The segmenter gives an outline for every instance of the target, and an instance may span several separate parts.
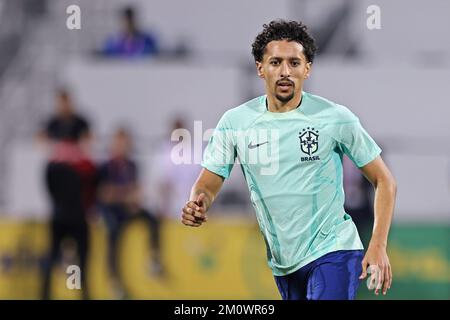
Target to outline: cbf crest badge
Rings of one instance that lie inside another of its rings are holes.
[[[308,157],[301,157],[301,162],[307,161],[311,161],[320,160],[319,156],[313,156],[313,154],[317,152],[319,147],[319,131],[313,128],[307,127],[306,129],[302,129],[299,133],[300,146],[301,150],[304,154],[308,155]]]

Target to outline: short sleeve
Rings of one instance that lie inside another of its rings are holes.
[[[56,134],[56,123],[53,118],[51,118],[43,124],[43,130],[47,136],[51,138],[55,138]]]
[[[233,167],[236,157],[236,150],[234,140],[234,130],[229,121],[226,112],[220,120],[209,140],[204,152],[203,157],[202,166],[212,172],[225,178],[228,178]]]
[[[135,183],[139,183],[139,167],[137,162],[131,160],[130,162],[131,178],[131,182]]]
[[[98,181],[101,184],[109,182],[108,179],[108,167],[107,162],[103,163],[102,163],[99,167],[97,175]]]
[[[363,127],[358,118],[357,120],[339,125],[338,135],[337,139],[340,150],[348,156],[357,167],[361,168],[379,156],[382,150]]]
[[[90,130],[89,122],[84,118],[83,117],[79,117],[78,121],[77,130],[77,136],[79,137],[85,134],[89,134]]]

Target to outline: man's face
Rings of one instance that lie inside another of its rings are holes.
[[[56,98],[56,111],[59,116],[65,118],[65,117],[69,117],[73,114],[73,110],[71,101],[69,96],[63,95],[58,95]]]
[[[118,157],[120,158],[125,157],[129,154],[131,147],[131,140],[127,133],[119,132],[115,134],[115,135],[112,142],[111,149],[112,153],[114,157]]]
[[[258,76],[265,80],[266,93],[283,103],[286,103],[300,94],[305,79],[309,76],[311,65],[306,58],[303,52],[303,46],[299,43],[295,41],[279,40],[281,41],[270,41],[267,45],[261,62],[256,62]]]
[[[122,28],[123,32],[127,34],[131,34],[135,32],[136,28],[135,29],[135,24],[133,19],[129,17],[123,17],[122,20]]]

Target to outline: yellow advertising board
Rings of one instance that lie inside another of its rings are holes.
[[[279,299],[278,291],[266,261],[264,242],[256,225],[252,222],[245,219],[223,219],[216,217],[200,228],[188,228],[175,221],[168,221],[162,224],[161,237],[162,257],[166,271],[161,278],[150,273],[150,247],[146,225],[140,221],[132,222],[124,232],[119,250],[120,258],[120,271],[131,298],[138,299]],[[42,279],[40,269],[47,250],[49,236],[46,224],[15,222],[2,222],[0,226],[0,299],[39,299]],[[107,264],[107,236],[105,228],[100,222],[91,226],[91,237],[89,258],[88,281],[91,297],[95,299],[114,299],[112,283]],[[77,299],[81,296],[79,290],[69,290],[66,285],[67,275],[64,263],[54,267],[52,279],[52,297],[58,299]],[[63,261],[70,261],[74,250],[66,250]]]

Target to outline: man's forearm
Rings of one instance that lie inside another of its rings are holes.
[[[211,205],[215,198],[215,195],[213,191],[208,189],[207,186],[196,183],[192,188],[189,200],[192,201],[196,201],[196,200],[201,193],[205,193],[205,197],[203,201],[206,209],[207,210],[209,209]]]
[[[200,195],[204,193],[204,198],[202,195],[203,208],[207,211],[210,207],[220,190],[223,184],[224,178],[206,169],[202,169],[201,173],[192,187],[189,199],[191,201],[197,201]]]
[[[388,235],[392,219],[395,204],[396,190],[396,185],[394,181],[389,180],[385,180],[378,183],[375,189],[374,210],[374,224],[371,242],[371,244],[383,247],[387,246]]]

